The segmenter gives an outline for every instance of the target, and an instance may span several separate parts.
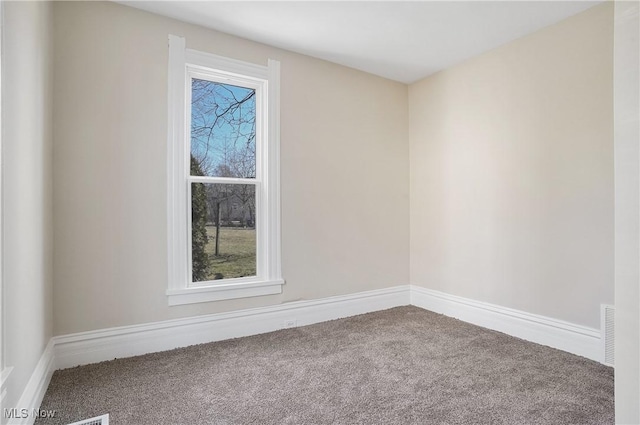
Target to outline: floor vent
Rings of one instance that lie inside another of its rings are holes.
[[[610,305],[601,305],[601,335],[603,350],[603,363],[610,366],[614,366],[615,352],[615,323],[614,319],[615,311],[615,307]]]
[[[110,415],[106,414],[101,416],[83,420],[81,421],[75,422],[68,425],[108,425],[109,423],[109,416]]]

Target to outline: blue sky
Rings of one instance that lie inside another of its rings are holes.
[[[206,175],[215,176],[221,176],[219,171],[224,164],[236,177],[255,177],[255,99],[254,90],[237,86],[196,79],[192,79],[192,88],[191,153],[200,163]]]

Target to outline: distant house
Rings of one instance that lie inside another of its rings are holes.
[[[220,225],[227,227],[231,226],[236,227],[255,227],[255,194],[253,186],[247,185],[237,185],[233,190],[221,191],[222,190],[215,191],[211,188],[206,188],[213,190],[208,190],[207,197],[207,207],[208,215],[207,220],[208,224],[215,225],[219,211],[220,217]]]

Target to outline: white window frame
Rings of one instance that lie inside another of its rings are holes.
[[[177,305],[276,294],[282,293],[281,256],[279,148],[279,109],[280,62],[269,59],[267,66],[244,62],[186,48],[186,39],[169,34],[168,111],[169,115],[168,130],[168,283],[167,295],[169,305]],[[257,276],[199,282],[192,282],[191,269],[191,183],[254,184],[256,188],[256,215],[257,235],[256,260]],[[190,176],[190,137],[191,83],[192,78],[202,79],[256,89],[256,179],[244,179]]]

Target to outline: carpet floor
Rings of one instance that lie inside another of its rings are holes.
[[[58,425],[108,413],[111,425],[299,424],[614,424],[614,390],[613,369],[582,357],[525,341],[414,307],[407,306],[304,327],[288,329],[261,335],[206,344],[56,371],[40,408],[56,410],[56,418],[37,419],[36,425]]]

